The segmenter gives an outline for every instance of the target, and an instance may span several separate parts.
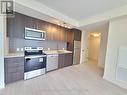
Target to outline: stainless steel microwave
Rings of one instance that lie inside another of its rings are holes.
[[[36,40],[45,40],[46,37],[45,32],[46,31],[36,30],[38,29],[27,28],[26,26],[25,31],[25,39]]]

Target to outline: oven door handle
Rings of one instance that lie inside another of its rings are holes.
[[[24,59],[27,61],[32,60],[29,58]]]
[[[25,59],[30,58],[28,59],[35,58],[46,57],[46,55],[42,55],[38,56],[26,56]]]

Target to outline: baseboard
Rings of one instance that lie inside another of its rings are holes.
[[[1,89],[5,88],[5,84],[1,85],[0,84],[0,89]]]
[[[85,62],[80,62],[80,64],[84,64],[86,62],[84,61]]]
[[[123,81],[119,81],[114,79],[107,78],[105,75],[103,78],[103,79],[114,84],[115,85],[125,89],[127,89],[127,84],[122,82]]]
[[[94,61],[98,62],[98,60],[92,58],[88,58],[88,60]]]
[[[102,64],[98,64],[99,67],[104,68],[104,65]]]

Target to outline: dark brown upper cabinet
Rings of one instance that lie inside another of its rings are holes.
[[[63,28],[54,24],[43,22],[42,27],[43,27],[43,31],[47,32],[46,33],[46,40],[50,40],[59,41],[66,42],[66,30]]]
[[[73,46],[73,40],[81,40],[81,31],[76,29],[68,29],[54,24],[38,19],[28,16],[15,12],[15,17],[13,18],[7,18],[7,35],[8,37],[17,38],[23,38],[24,40],[25,27],[36,29],[40,30],[45,31],[46,35],[46,40],[51,40],[55,41],[68,42],[69,44],[69,51]]]
[[[57,36],[59,40],[59,41],[66,42],[67,40],[67,29],[64,28],[59,26],[57,34]]]
[[[7,36],[13,38],[22,38],[23,40],[24,36],[24,34],[25,28],[24,30],[25,24],[25,18],[24,20],[25,16],[23,15],[18,14],[20,13],[15,13],[15,17],[13,18],[7,18]]]
[[[81,37],[82,33],[81,30],[75,29],[75,28],[70,30],[73,32],[74,32],[74,40],[79,41],[81,41]]]
[[[33,22],[35,22],[33,18],[28,16],[25,16],[25,27],[30,28],[35,28],[35,23]]]
[[[25,16],[25,27],[36,29],[41,30],[41,24],[40,20],[33,18],[34,17]]]
[[[73,51],[73,48],[74,44],[73,46],[74,36],[74,32],[70,30],[66,32],[67,38],[67,50],[72,51]]]
[[[58,29],[54,24],[51,28],[51,30],[52,40],[57,41],[59,41],[59,38],[58,35],[59,37],[58,33],[59,35]],[[50,33],[49,34],[50,36]]]

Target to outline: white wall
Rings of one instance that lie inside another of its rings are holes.
[[[98,61],[98,59],[100,48],[100,35],[99,37],[95,37],[92,35],[89,36],[88,45],[88,58],[93,60]]]
[[[98,60],[98,64],[99,66],[104,68],[105,63],[105,59],[107,46],[108,31],[109,29],[109,23],[105,23],[107,24],[102,25],[100,28],[96,27],[95,26],[93,30],[92,27],[89,27],[89,29],[82,32],[81,48],[81,54],[80,63],[85,63],[87,61],[88,53],[88,48],[87,50],[88,46],[88,37],[90,33],[98,32],[101,33],[100,49],[99,52]]]
[[[121,82],[116,80],[116,69],[118,57],[118,52],[120,47],[127,47],[127,15],[126,17],[122,17],[115,19],[111,20],[109,26],[108,40],[107,49],[106,57],[105,66],[104,79],[105,79],[114,83],[122,87],[127,88],[127,84]]]
[[[105,64],[105,60],[106,56],[107,46],[108,34],[109,28],[109,24],[107,24],[104,29],[101,30],[101,35],[100,48],[99,56],[98,59],[99,57],[98,62],[98,66],[104,68]]]
[[[4,23],[5,25],[4,17],[2,16],[0,16],[0,88],[3,88],[4,86],[4,30],[5,32],[4,28],[5,29]]]
[[[85,52],[87,51],[87,46],[88,42],[87,44],[88,36],[89,33],[85,31],[82,31],[81,45],[81,53],[80,57],[81,55],[80,59],[80,63],[85,63],[87,61],[86,58],[87,56]]]

